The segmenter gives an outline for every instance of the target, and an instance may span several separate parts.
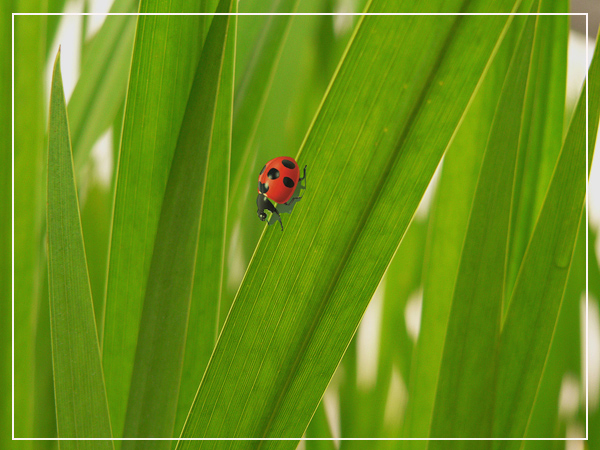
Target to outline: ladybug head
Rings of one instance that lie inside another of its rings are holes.
[[[261,221],[265,221],[267,217],[266,210],[270,211],[273,213],[277,213],[277,209],[275,207],[267,197],[267,196],[260,192],[257,197],[257,211],[258,217]]]
[[[271,203],[270,202],[263,193],[259,193],[257,199],[257,211],[258,217],[261,221],[265,221],[267,216],[266,212],[265,214],[265,209],[271,210],[272,207],[274,209]]]

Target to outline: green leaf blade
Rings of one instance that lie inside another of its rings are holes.
[[[10,293],[12,289],[12,224],[11,220],[12,210],[11,204],[12,200],[11,192],[12,186],[12,156],[6,151],[1,155],[0,166],[0,310],[0,341],[1,345],[0,356],[0,428],[0,446],[7,448],[12,445],[12,411],[13,373],[10,360],[12,356],[11,352],[12,332],[11,321],[13,317],[11,305],[12,299]],[[11,94],[11,76],[9,68],[11,64],[11,51],[7,43],[12,39],[10,34],[13,2],[3,2],[0,6],[0,42],[4,45],[0,49],[0,63],[2,68],[0,75],[0,95],[7,99]],[[7,149],[12,145],[11,138],[11,120],[12,112],[7,103],[0,110],[0,133],[2,146]]]
[[[587,150],[591,162],[597,133],[600,110],[600,59],[597,48],[588,73],[589,105],[589,146],[586,150],[586,96],[585,87],[581,95],[560,155],[537,223],[522,263],[501,334],[498,381],[496,389],[496,407],[493,435],[504,437],[522,437],[525,433],[545,364],[552,339],[566,283],[583,208],[586,189],[585,175],[586,171],[585,160]],[[523,336],[529,336],[524,342]]]
[[[60,52],[55,63],[51,94],[48,172],[48,261],[50,293],[53,361],[58,428],[59,437],[89,438],[94,437],[112,437],[91,296],[91,290],[88,277],[74,176],[67,115],[60,71]],[[112,441],[102,441],[101,448],[113,449]]]
[[[237,16],[232,16],[228,29],[216,104],[212,139],[207,157],[205,181],[202,196],[202,204],[192,293],[185,347],[185,351],[175,426],[175,435],[179,435],[205,369],[217,339],[222,292],[225,257],[225,240],[228,211],[227,202],[229,187],[229,173],[231,154],[232,109],[234,86],[235,59],[237,27]],[[237,12],[237,6],[234,1],[232,13]],[[215,38],[211,36],[212,46]]]
[[[495,382],[497,342],[499,338],[513,185],[521,125],[521,120],[536,21],[534,16],[529,16],[507,74],[490,134],[472,207],[452,302],[439,377],[430,435],[437,438],[469,438],[490,436],[493,418],[493,398],[487,389]],[[430,448],[438,447],[442,441],[431,441]],[[474,414],[479,420],[471,420]]]
[[[240,25],[241,34],[236,46],[236,57],[237,61],[235,95],[234,100],[230,178],[230,194],[228,200],[228,238],[226,243],[228,255],[235,251],[240,252],[233,241],[232,236],[236,227],[249,228],[245,226],[243,220],[248,200],[247,186],[255,181],[250,179],[257,163],[256,158],[257,145],[255,140],[267,101],[293,19],[291,15],[279,16],[241,16]],[[230,309],[235,291],[227,292],[228,272],[226,267],[223,288],[225,292],[221,299],[219,330]],[[299,0],[272,1],[271,11],[277,13],[295,12]],[[248,8],[248,4],[244,2],[241,6]],[[254,34],[248,32],[256,30]]]
[[[217,103],[231,16],[223,15],[214,18],[206,40],[192,87],[173,159],[162,206],[144,301],[124,431],[124,435],[130,437],[168,437],[173,436],[186,341],[186,334],[197,256],[200,221],[205,206],[204,195],[211,195],[215,192],[205,192],[204,187],[213,180],[207,178],[207,166],[213,150],[217,153],[211,162],[227,165],[229,146],[227,141],[215,141],[230,131],[230,120],[219,121],[220,131],[215,129]],[[220,266],[214,265],[215,279],[209,281],[212,294],[221,287]],[[218,298],[204,298],[206,302],[217,300],[213,317],[208,316],[206,322],[212,321],[212,328],[216,331],[218,300]],[[204,367],[193,367],[190,360],[186,368],[200,373],[190,380],[197,386]],[[221,0],[218,12],[229,13],[232,0]],[[222,106],[231,113],[232,71],[227,88],[230,100]],[[124,441],[123,449],[139,448],[139,441]],[[154,448],[168,448],[169,441],[158,441]],[[200,261],[207,261],[215,255],[203,254]],[[222,258],[223,239],[217,243]],[[199,349],[192,347],[191,359]],[[207,324],[194,322],[193,325],[207,326]],[[212,271],[204,265],[198,269]],[[189,394],[189,387],[187,383],[185,394]],[[220,111],[220,120],[226,112]],[[203,344],[212,347],[212,341]],[[224,215],[220,222],[224,226]]]
[[[182,437],[301,437],[369,301],[384,272],[461,117],[507,22],[502,17],[432,20],[420,15],[400,20],[367,15],[356,34],[300,153],[299,164],[307,164],[308,195],[284,224],[283,236],[273,226],[265,231],[226,322],[183,431]],[[413,30],[419,30],[419,43],[432,52],[415,51],[410,56],[398,54],[417,38]],[[366,178],[366,170],[380,175],[378,183],[355,183]],[[198,448],[189,441],[179,441],[178,449]],[[373,8],[393,8],[384,2],[373,2]],[[440,123],[434,134],[427,123]],[[264,442],[264,446],[293,445]],[[359,198],[367,208],[355,207]],[[374,76],[374,66],[384,75]],[[211,447],[211,442],[201,442],[201,447]],[[302,266],[320,269],[303,271]]]
[[[564,128],[567,59],[568,55],[569,16],[538,16],[539,24],[536,35],[528,93],[528,104],[523,119],[530,118],[529,129],[527,140],[523,135],[520,162],[523,167],[517,166],[517,179],[522,172],[522,198],[513,200],[513,221],[524,225],[513,224],[509,260],[507,284],[507,297],[511,292],[528,242],[540,209],[562,145]],[[561,384],[565,375],[578,377],[581,371],[580,353],[572,350],[580,348],[580,300],[585,288],[585,233],[580,230],[563,303],[561,308],[553,342],[527,431],[526,437],[564,437],[564,421],[559,414],[559,399]],[[568,11],[568,0],[542,0],[539,12]],[[525,450],[543,449],[548,446],[546,441],[526,441]],[[585,228],[585,221],[581,221],[581,226]],[[503,310],[506,314],[508,301]],[[515,212],[517,204],[520,211]]]
[[[565,104],[567,56],[567,48],[569,28],[569,16],[539,16],[540,25],[537,27],[526,101],[515,184],[516,195],[513,201],[513,211],[511,219],[511,233],[507,279],[507,296],[511,294],[520,265],[540,210],[562,144]],[[543,0],[540,4],[540,13],[568,11],[568,1]],[[504,314],[508,305],[507,301],[504,306]]]
[[[232,150],[237,157],[232,159],[232,194],[230,202],[243,202],[239,200],[245,189],[246,174],[250,171],[252,163],[252,142],[257,129],[272,81],[289,29],[292,18],[291,14],[282,16],[269,16],[260,33],[256,47],[252,49],[246,69],[236,87],[236,96],[234,106],[234,124],[232,141],[234,146]],[[299,0],[287,0],[280,2],[276,2],[273,8],[275,13],[294,12],[297,8]]]
[[[313,438],[320,438],[331,439],[332,437],[331,430],[324,406],[323,401],[321,401],[306,431],[306,437]],[[307,450],[335,450],[335,444],[333,440],[307,440],[305,443]]]
[[[45,145],[44,92],[43,84],[45,41],[41,37],[46,30],[47,16],[14,16],[14,94],[15,98],[14,113],[14,171],[15,179],[14,202],[14,300],[15,348],[23,350],[15,353],[15,381],[14,385],[15,417],[15,438],[39,437],[33,423],[36,398],[32,394],[36,388],[34,377],[35,366],[34,337],[37,325],[36,316],[38,309],[46,308],[40,301],[44,257],[40,255],[42,246],[44,206]],[[44,2],[36,0],[16,0],[11,11],[21,13],[46,11]]]
[[[111,233],[104,327],[103,360],[111,419],[116,438],[122,435],[138,336],[142,306],[159,216],[170,166],[195,69],[201,50],[202,16],[169,16],[143,15],[138,17],[124,117],[115,191],[115,200]],[[178,0],[169,5],[159,1],[143,1],[140,7],[140,13],[169,12],[169,6],[178,11],[198,11],[200,0]]]
[[[476,95],[445,157],[432,208],[426,248],[424,273],[423,278],[423,304],[419,336],[412,358],[407,409],[403,425],[402,437],[410,438],[425,438],[429,435],[445,339],[456,279],[476,187],[484,154],[499,98],[516,42],[525,22],[524,17],[515,17],[512,22]],[[426,448],[426,441],[401,441],[398,448],[417,449]]]
[[[97,139],[110,127],[120,107],[127,88],[127,79],[131,62],[133,42],[136,24],[135,16],[119,15],[121,16],[107,16],[102,26],[89,44],[83,56],[81,73],[68,104],[75,164],[78,173],[89,157],[89,153]],[[137,8],[137,0],[120,0],[111,8],[111,12],[134,12]]]

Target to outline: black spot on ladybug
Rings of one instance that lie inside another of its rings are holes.
[[[292,161],[288,160],[282,160],[282,163],[286,168],[290,169],[294,169],[295,168],[295,164]]]
[[[293,180],[292,179],[288,177],[284,177],[283,182],[285,186],[289,188],[293,188],[295,184]]]
[[[258,186],[259,191],[264,194],[265,193],[269,190],[269,186],[268,183],[266,183],[264,184],[259,181]]]
[[[259,175],[263,175],[262,174],[264,171],[266,167],[266,164],[261,170]]]
[[[269,179],[274,180],[280,177],[280,172],[275,168],[271,168],[268,173],[267,175]]]

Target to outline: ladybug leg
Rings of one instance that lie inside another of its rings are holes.
[[[293,205],[302,199],[302,196],[298,197],[294,197],[289,200],[284,205],[291,207],[293,207]],[[290,212],[292,208],[289,208]],[[287,211],[287,208],[286,209]]]
[[[306,169],[307,165],[305,165],[303,171],[303,177],[300,178],[299,181],[305,180],[306,178]]]
[[[280,215],[276,208],[275,209],[274,207],[275,211],[271,211],[272,213],[272,215],[268,223],[270,224],[268,225],[273,225],[274,223],[278,221],[280,223],[281,229],[283,232],[283,227]]]
[[[296,191],[293,193],[297,194],[301,194],[299,193],[306,189],[306,165],[304,168],[304,173],[303,177],[299,179],[298,185]],[[292,206],[297,202],[304,197],[299,195],[299,196],[292,197],[290,200],[283,205]],[[291,207],[289,210],[291,211]]]
[[[303,182],[303,181],[305,182],[301,184],[302,189],[306,189],[306,168],[307,166],[305,164],[303,171],[303,177],[299,178],[299,182]]]

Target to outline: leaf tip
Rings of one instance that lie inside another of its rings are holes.
[[[61,46],[62,45],[59,45],[57,53],[54,64],[54,71],[56,71],[56,69],[60,67]]]

